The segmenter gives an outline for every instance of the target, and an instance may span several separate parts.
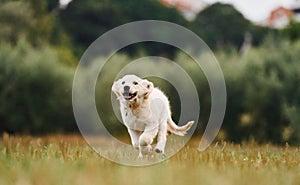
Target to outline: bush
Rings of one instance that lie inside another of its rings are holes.
[[[216,54],[224,73],[227,89],[227,109],[222,128],[222,138],[237,142],[254,139],[259,142],[268,142],[283,143],[287,142],[296,143],[300,141],[300,95],[300,63],[298,62],[300,50],[300,43],[276,42],[276,45],[269,40],[263,47],[250,49],[248,53],[241,56],[233,50],[229,53],[221,52]],[[74,70],[59,62],[51,49],[45,47],[41,49],[35,49],[22,40],[15,47],[4,43],[0,48],[0,84],[1,88],[0,93],[1,104],[0,109],[0,131],[38,134],[62,131],[76,131],[76,126],[72,112],[71,95],[71,85]],[[114,80],[123,67],[133,60],[125,55],[116,54],[110,58],[99,75],[95,91],[98,112],[104,124],[110,132],[120,136],[127,131],[114,116],[111,104],[111,87]],[[195,63],[187,55],[180,53],[175,60],[179,65],[187,71],[196,85],[201,105],[201,110],[198,131],[203,131],[207,122],[211,107],[209,86],[205,77]],[[170,97],[173,118],[177,121],[181,110],[177,92],[168,82],[157,78],[150,79]],[[148,71],[157,70],[171,78],[178,78],[176,74],[172,73],[164,62],[156,61],[150,65],[146,65],[139,69]],[[82,66],[80,70],[84,70],[82,84],[89,86],[90,76],[98,70],[95,64],[104,60],[100,58],[96,58],[94,63]],[[83,110],[88,110],[83,106],[89,106],[84,103],[86,99],[82,98]],[[81,94],[86,97],[86,92],[83,87]],[[203,55],[200,60],[207,60]]]
[[[226,58],[225,61],[221,61],[224,68],[226,82],[228,89],[228,101],[227,114],[225,118],[223,128],[227,133],[228,139],[236,141],[254,139],[260,142],[264,142],[269,141],[277,143],[283,143],[287,141],[292,142],[299,141],[299,115],[295,114],[300,111],[299,101],[300,63],[298,62],[300,47],[299,43],[293,44],[282,42],[278,42],[274,45],[267,44],[257,49],[252,49],[247,55],[238,57],[237,55]]]
[[[252,49],[246,54],[241,56],[233,50],[230,53],[220,52],[216,54],[224,73],[227,89],[227,108],[225,117],[222,128],[222,139],[238,142],[245,140],[255,140],[258,142],[267,142],[282,143],[289,142],[294,143],[300,141],[299,111],[300,109],[300,64],[298,61],[300,50],[300,43],[291,44],[286,42],[281,42],[274,45],[267,43],[261,47]],[[103,122],[110,132],[118,134],[123,134],[126,130],[119,122],[114,115],[111,107],[110,90],[113,80],[122,68],[132,60],[124,55],[114,55],[106,65],[99,75],[96,90],[96,99],[98,112],[101,116]],[[196,131],[202,133],[208,120],[211,108],[210,91],[207,81],[201,70],[187,55],[180,53],[175,60],[180,66],[186,70],[193,80],[197,88],[201,105],[200,120]],[[180,113],[180,102],[176,91],[167,81],[151,78],[155,85],[162,89],[169,96],[173,114],[173,118],[177,121]],[[144,70],[149,71],[155,70],[164,73],[171,78],[178,78],[177,74],[173,74],[169,72],[163,62],[155,61],[155,66],[149,64],[144,66],[138,70],[140,72]],[[92,63],[89,67],[85,66],[86,74],[92,74],[96,69]],[[208,61],[204,56],[200,56],[201,60]],[[96,62],[104,62],[98,58]],[[214,70],[210,72],[214,75]]]
[[[0,132],[7,131],[11,132],[37,134],[47,133],[61,131],[74,131],[76,127],[73,117],[71,99],[71,90],[73,70],[65,67],[58,62],[52,50],[46,47],[42,49],[34,49],[26,41],[19,41],[15,47],[8,44],[4,44],[0,46],[0,87],[1,85],[0,94],[1,103],[0,106]]]

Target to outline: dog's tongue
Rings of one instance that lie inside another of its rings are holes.
[[[130,99],[132,97],[129,95],[124,95],[125,100],[126,99]]]
[[[124,93],[123,95],[125,99],[130,99],[131,97],[129,93]]]

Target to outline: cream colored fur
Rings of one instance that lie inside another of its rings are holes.
[[[139,150],[139,157],[141,157],[152,150],[151,144],[157,135],[157,143],[155,149],[156,153],[164,153],[167,137],[167,130],[177,135],[184,136],[194,123],[193,121],[188,122],[185,126],[178,126],[172,121],[169,101],[165,94],[159,89],[154,87],[153,83],[147,80],[138,77],[134,75],[127,75],[113,83],[112,90],[116,95],[120,103],[120,108],[122,119],[128,130],[131,140],[132,145]]]

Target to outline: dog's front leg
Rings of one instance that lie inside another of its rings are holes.
[[[151,152],[152,148],[151,145],[153,141],[153,140],[157,134],[158,130],[158,126],[154,127],[153,126],[149,127],[146,127],[144,132],[143,132],[139,138],[139,158],[143,157],[143,155],[148,153]]]
[[[134,148],[139,149],[139,138],[142,132],[140,131],[133,130],[129,128],[128,127],[128,132],[130,136],[132,145]]]

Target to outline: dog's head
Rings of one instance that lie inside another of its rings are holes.
[[[134,75],[127,75],[122,78],[114,82],[114,83],[112,87],[112,91],[115,93],[119,100],[123,100],[125,101],[132,102],[143,99],[147,99],[154,88],[153,83],[145,79],[142,79]]]

